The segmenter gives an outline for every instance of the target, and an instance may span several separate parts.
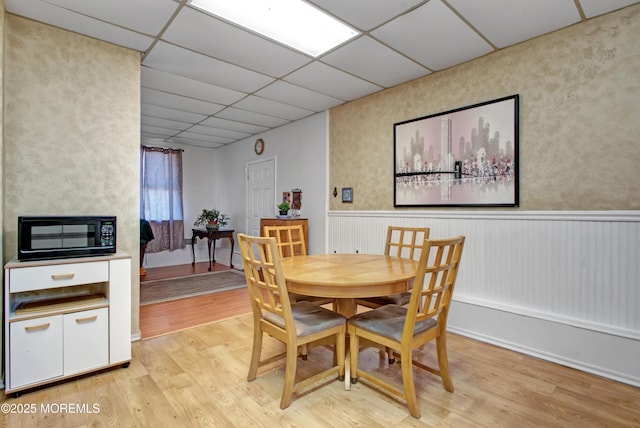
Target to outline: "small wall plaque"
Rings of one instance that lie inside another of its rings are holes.
[[[347,187],[349,188],[342,188],[342,202],[345,203],[352,203],[353,201],[353,191],[351,187]]]

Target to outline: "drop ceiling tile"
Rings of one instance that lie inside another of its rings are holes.
[[[344,103],[344,101],[339,99],[328,96],[287,82],[278,81],[256,92],[256,95],[269,99],[296,106],[316,112],[319,112]]]
[[[383,88],[327,65],[316,61],[292,73],[283,79],[289,82],[339,99],[348,100],[352,100],[378,91]]]
[[[251,135],[250,133],[246,133],[219,128],[200,125],[195,125],[187,131],[199,134],[215,136],[224,137],[234,140],[245,138]]]
[[[146,88],[155,89],[188,97],[221,104],[226,105],[230,105],[246,96],[245,93],[225,88],[165,72],[145,67],[141,67],[141,86]]]
[[[153,126],[141,125],[141,133],[143,133],[148,134],[146,133],[169,137],[177,134],[181,131],[177,131],[173,129],[159,127]]]
[[[319,7],[358,29],[366,31],[386,22],[392,17],[396,16],[422,2],[424,0],[405,0],[401,1],[377,0],[311,0],[310,2],[315,4]]]
[[[221,143],[217,142],[196,140],[188,138],[182,137],[173,137],[167,140],[168,143],[175,144],[191,146],[207,148],[216,148],[224,146],[227,143]]]
[[[408,14],[404,15],[372,32],[373,37],[409,56],[432,70],[441,70],[491,52],[494,49],[481,38],[457,16],[439,0],[432,0]]]
[[[160,128],[171,129],[181,131],[185,130],[193,125],[190,123],[158,118],[142,115],[141,118],[141,125],[160,127]]]
[[[265,114],[290,120],[295,120],[314,114],[315,112],[301,108],[281,103],[256,96],[248,96],[248,97],[238,102],[233,106],[242,109]]]
[[[234,108],[227,108],[215,115],[217,117],[251,124],[255,124],[271,128],[281,126],[289,122],[288,120],[267,115]]]
[[[47,3],[57,5],[66,9],[74,10],[81,14],[116,24],[120,26],[150,35],[155,35],[160,32],[175,11],[178,7],[178,3],[171,0],[120,0],[98,1],[76,0],[47,0]]]
[[[243,92],[252,92],[272,82],[273,78],[200,54],[163,42],[159,42],[153,48],[143,61],[143,65],[163,71],[168,72],[215,85]]]
[[[160,144],[166,140],[168,138],[165,136],[152,133],[141,132],[140,136],[141,138],[141,143],[144,144]]]
[[[174,138],[181,138],[193,140],[198,141],[202,141],[223,144],[229,143],[235,140],[234,139],[226,137],[202,134],[186,131],[175,136]]]
[[[143,103],[180,110],[207,115],[211,115],[219,111],[225,107],[218,104],[210,103],[155,90],[146,88],[141,88],[141,99]]]
[[[607,1],[599,0],[579,0],[582,7],[586,17],[589,18],[613,11],[639,2],[636,0],[605,0]]]
[[[207,115],[200,114],[164,107],[148,104],[143,102],[141,105],[141,114],[145,116],[160,118],[184,122],[196,123],[201,121],[207,117]]]
[[[217,117],[209,117],[200,124],[207,126],[224,129],[237,131],[251,135],[258,133],[267,131],[269,128],[267,127],[230,120]]]
[[[117,45],[142,52],[149,48],[153,42],[153,38],[98,20],[50,4],[39,0],[5,0],[5,8],[14,14],[28,17],[35,20]]]
[[[386,88],[394,86],[425,75],[431,72],[422,66],[367,36],[364,36],[330,53],[322,58],[322,62],[330,64],[342,70],[361,77]]]
[[[218,59],[256,71],[269,76],[281,77],[311,61],[309,57],[270,41],[199,11],[185,7],[181,11],[171,25],[163,35],[162,39]]]
[[[502,0],[484,0],[480,2],[472,0],[449,0],[449,4],[461,14],[478,30],[497,47],[502,48],[579,22],[581,18],[573,0],[513,0],[506,2]],[[550,15],[549,10],[554,10]]]

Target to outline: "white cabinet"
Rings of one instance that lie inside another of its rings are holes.
[[[10,369],[11,384],[16,387],[63,376],[63,329],[61,316],[51,316],[21,321],[17,321],[10,324],[11,345],[9,351],[9,358],[12,363]]]
[[[70,375],[109,365],[108,308],[99,309],[63,314],[63,330],[64,334],[63,345],[64,375]]]
[[[5,267],[5,394],[116,365],[127,366],[131,358],[131,301],[131,261],[129,255],[118,253],[113,256],[31,262],[10,262]]]

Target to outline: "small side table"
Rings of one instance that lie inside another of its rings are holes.
[[[230,267],[233,268],[232,259],[233,258],[234,242],[233,234],[234,230],[227,230],[219,229],[219,230],[204,228],[195,228],[191,230],[193,234],[191,242],[192,250],[192,259],[193,257],[192,265],[195,265],[195,252],[194,245],[197,239],[198,238],[207,239],[209,266],[208,270],[212,271],[212,264],[215,263],[215,242],[217,239],[228,238],[231,244]]]

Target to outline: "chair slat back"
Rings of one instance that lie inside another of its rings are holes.
[[[254,316],[259,315],[261,319],[264,311],[270,312],[283,317],[287,329],[293,325],[290,302],[287,291],[278,246],[274,237],[253,237],[241,233],[237,235],[247,284],[254,312]]]
[[[445,328],[449,308],[456,280],[465,240],[465,236],[459,236],[454,238],[437,240],[427,240],[424,245],[413,287],[411,299],[408,308],[407,319],[404,326],[403,337],[407,334],[412,335],[415,322],[430,318],[438,317],[437,322]]]
[[[385,255],[395,256],[417,260],[420,256],[424,245],[424,241],[429,238],[430,229],[428,227],[420,228],[389,226],[387,232],[385,251]]]
[[[303,226],[298,224],[299,225],[273,226],[263,226],[263,235],[267,237],[275,237],[279,251],[282,258],[290,257],[296,255],[307,255],[307,251],[304,234]]]

